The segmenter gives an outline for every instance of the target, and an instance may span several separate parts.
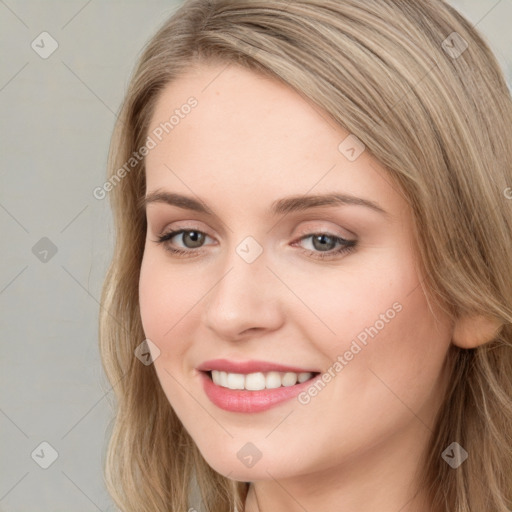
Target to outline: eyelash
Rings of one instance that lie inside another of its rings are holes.
[[[334,242],[342,244],[342,247],[336,250],[332,250],[328,252],[322,252],[307,250],[303,251],[315,258],[321,260],[332,259],[343,254],[347,254],[354,251],[358,241],[352,240],[347,240],[329,233],[323,232],[315,232],[301,237],[297,242],[314,236],[325,235],[333,239]],[[173,254],[186,257],[193,257],[198,249],[191,249],[187,250],[174,248],[168,242],[177,235],[190,232],[195,232],[207,236],[204,232],[194,229],[179,229],[160,236],[154,241],[158,244],[162,244],[165,248]]]

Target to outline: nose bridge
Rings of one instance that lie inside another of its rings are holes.
[[[280,321],[279,290],[274,276],[267,267],[268,260],[267,255],[262,246],[252,237],[247,237],[230,251],[230,255],[226,258],[222,267],[223,271],[211,290],[205,305],[205,322],[209,328],[218,331],[219,335],[226,337],[233,337],[250,328],[276,328]]]
[[[261,296],[265,286],[265,282],[272,276],[266,266],[268,263],[268,252],[264,250],[263,245],[258,242],[253,236],[247,236],[238,243],[229,248],[229,252],[225,258],[224,267],[226,271],[222,274],[225,276],[219,283],[217,287],[217,292],[226,295],[225,300],[227,300],[231,297],[244,297],[252,300],[253,294],[256,304],[258,296]]]

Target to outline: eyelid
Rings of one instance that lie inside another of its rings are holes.
[[[181,235],[188,232],[194,232],[192,231],[198,232],[206,236],[204,237],[213,240],[215,239],[205,231],[201,229],[197,229],[194,227],[179,227],[171,229],[162,231],[161,233],[157,235],[157,241],[161,241],[164,237],[168,241],[173,238]],[[196,249],[197,250],[201,250],[201,247]],[[207,244],[210,245],[216,245],[214,244]],[[188,249],[191,251],[194,249]]]
[[[347,237],[344,233],[339,233],[338,230],[326,228],[327,229],[315,229],[306,225],[300,228],[298,233],[293,238],[295,239],[290,243],[294,244],[309,236],[312,236],[316,234],[323,234],[347,241],[357,241],[357,236],[350,231],[344,230],[351,234]],[[178,236],[184,231],[197,231],[212,239],[216,238],[208,234],[207,230],[201,228],[196,224],[192,225],[183,225],[181,224],[175,227],[159,230],[156,235],[158,239],[166,236],[171,233],[173,233],[173,237]]]
[[[348,237],[345,233],[340,233],[339,229],[333,228],[324,228],[316,229],[315,227],[307,226],[301,227],[296,237],[302,238],[302,237],[315,234],[326,234],[335,237],[341,238],[345,240],[350,241],[353,239],[357,239],[357,235],[346,229],[343,230],[348,233]]]

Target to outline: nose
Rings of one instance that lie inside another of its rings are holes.
[[[205,298],[203,305],[203,321],[205,326],[215,333],[216,337],[231,341],[241,339],[251,333],[271,331],[278,329],[283,323],[284,318],[281,298],[282,290],[276,277],[267,267],[264,253],[255,261],[248,263],[233,251],[233,255],[230,259],[211,290]]]

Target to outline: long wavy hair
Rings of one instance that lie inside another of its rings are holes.
[[[443,0],[188,0],[164,23],[142,52],[125,96],[111,143],[107,180],[116,231],[115,249],[102,292],[100,319],[100,348],[104,370],[115,392],[115,411],[104,467],[108,490],[123,512],[180,512],[188,510],[193,489],[201,494],[203,509],[212,512],[242,511],[249,483],[235,482],[217,473],[206,463],[167,400],[152,365],[142,365],[133,352],[145,337],[140,318],[138,290],[139,273],[145,244],[146,219],[138,204],[145,191],[145,158],[126,164],[147,142],[148,126],[159,92],[194,64],[204,61],[237,65],[283,82],[323,109],[328,117],[361,140],[372,155],[382,163],[412,209],[415,239],[425,277],[423,290],[454,319],[472,313],[498,318],[502,325],[492,340],[476,348],[465,349],[452,345],[447,356],[451,375],[449,388],[440,409],[425,460],[419,462],[434,510],[444,512],[508,512],[512,502],[512,101],[503,74],[491,50],[473,26]],[[441,452],[455,440],[469,453],[469,459],[455,471],[441,458]]]

